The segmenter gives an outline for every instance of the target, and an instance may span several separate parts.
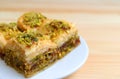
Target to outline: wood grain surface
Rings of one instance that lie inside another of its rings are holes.
[[[51,7],[47,6],[49,3],[44,4],[46,5],[42,5],[42,3],[33,3],[37,5],[33,6],[32,7],[32,3],[28,4],[27,2],[26,5],[28,6],[23,5],[19,3],[13,5],[13,3],[10,4],[9,5],[7,1],[6,3],[3,1],[0,8],[0,22],[5,22],[16,21],[19,16],[23,13],[29,11],[37,11],[41,12],[45,15],[51,18],[62,19],[64,19],[71,22],[75,24],[81,36],[86,40],[90,50],[88,59],[84,65],[74,73],[71,75],[63,79],[120,79],[120,6],[119,4],[115,5],[116,4],[113,5],[111,4],[106,7],[102,6],[100,8],[100,4],[97,8],[93,4],[92,7],[87,4],[86,5],[86,6],[82,4],[83,7],[82,8],[76,3],[79,7],[75,8],[76,7],[71,8],[67,7],[67,9],[64,4],[62,7],[61,7],[55,4]],[[8,6],[2,5],[4,4],[6,4],[7,2]],[[53,8],[56,6],[57,6],[57,8]],[[17,6],[17,4],[19,5],[21,6]],[[69,5],[70,7],[70,4],[66,4]]]

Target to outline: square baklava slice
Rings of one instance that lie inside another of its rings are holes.
[[[5,55],[4,59],[6,63],[14,68],[21,73],[24,74],[25,77],[29,77],[33,75],[39,71],[43,70],[44,69],[63,57],[68,53],[74,48],[78,45],[80,44],[80,42],[77,30],[76,29],[73,25],[65,21],[59,20],[48,20],[50,21],[36,29],[34,29],[28,30],[18,34],[17,36],[8,41],[8,42],[4,49]]]

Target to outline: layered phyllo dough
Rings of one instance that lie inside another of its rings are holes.
[[[30,77],[37,73],[38,72],[46,68],[57,61],[65,56],[70,52],[76,47],[80,44],[80,42],[77,29],[74,26],[74,25],[66,21],[53,19],[49,19],[42,15],[43,14],[33,12],[27,13],[24,14],[18,19],[17,24],[17,29],[19,30],[19,34],[18,32],[10,38],[7,42],[4,34],[3,36],[5,43],[3,47],[4,58],[3,58],[7,64],[14,68],[19,72],[21,73],[26,77]]]

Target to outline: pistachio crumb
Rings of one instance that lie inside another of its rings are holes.
[[[18,35],[17,38],[18,42],[25,45],[30,46],[35,42],[39,41],[38,40],[38,36],[37,38],[36,35],[33,33],[22,33]]]
[[[28,13],[27,13],[23,15],[23,20],[25,21],[23,21],[25,25],[29,25],[31,28],[39,26],[44,22],[42,21],[46,19],[47,18],[40,13],[30,12]]]

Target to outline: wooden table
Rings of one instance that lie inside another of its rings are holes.
[[[32,6],[32,3],[32,2],[28,4],[28,3],[21,5],[23,3],[16,3],[18,4],[13,3],[9,4],[9,2],[2,2],[0,6],[0,22],[5,22],[16,21],[19,16],[23,13],[27,11],[40,11],[45,15],[51,18],[64,19],[71,22],[75,24],[78,29],[81,36],[86,40],[90,50],[88,59],[86,63],[79,69],[74,73],[71,75],[65,78],[66,79],[120,79],[120,7],[118,4],[117,6],[115,5],[102,6],[102,8],[100,8],[100,6],[95,5],[94,7],[93,5],[90,6],[86,4],[86,5],[80,4],[82,5],[75,4],[71,5],[74,7],[70,7],[70,4],[67,4],[67,8],[65,4],[61,7],[60,6],[59,8],[60,4],[57,5],[57,3],[55,4],[52,3],[51,7],[46,5],[50,5],[47,2],[44,6],[42,3],[33,3],[34,4],[36,5]],[[7,6],[3,5],[7,3]],[[57,8],[55,7],[53,6],[57,6]],[[97,6],[97,8],[95,7],[96,6]]]

